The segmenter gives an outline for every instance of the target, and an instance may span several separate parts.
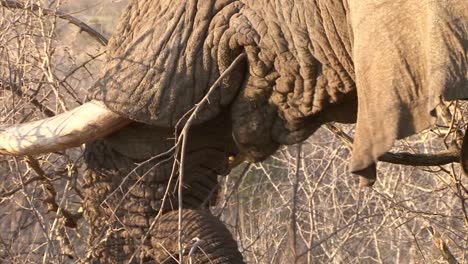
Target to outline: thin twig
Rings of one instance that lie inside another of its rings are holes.
[[[430,226],[429,225],[428,230],[432,237],[432,240],[434,247],[438,249],[442,255],[445,260],[450,264],[457,264],[459,263],[452,253],[447,245],[447,244],[443,239],[441,234],[434,228]]]
[[[11,190],[0,193],[0,199],[2,199],[13,195],[19,191],[22,190],[23,186],[19,186],[19,187],[14,188]],[[24,187],[25,186],[29,185],[29,184],[34,182],[43,180],[44,179],[40,176],[37,176],[23,182]]]
[[[290,228],[291,232],[290,243],[291,251],[295,264],[298,260],[297,247],[297,233],[298,229],[297,216],[298,218],[297,212],[299,204],[298,201],[299,175],[301,166],[300,165],[302,157],[301,158],[302,147],[302,143],[298,143],[296,151],[296,160],[294,177],[292,187],[292,204],[290,210]]]
[[[417,154],[406,152],[401,152],[395,153],[391,152],[387,152],[377,159],[380,161],[395,164],[413,166],[438,166],[445,165],[456,162],[459,162],[460,152],[456,149],[449,149],[449,150],[438,152],[440,153],[428,154]],[[339,138],[348,148],[352,150],[353,140],[350,136],[340,129],[331,123],[327,123],[325,127]]]
[[[71,15],[64,13],[60,11],[56,11],[41,7],[36,4],[32,4],[26,5],[17,1],[13,0],[0,0],[0,4],[5,7],[8,8],[22,9],[26,10],[35,11],[42,10],[43,14],[48,15],[53,15],[65,20],[74,25],[78,27],[82,31],[86,32],[93,38],[99,42],[102,46],[106,46],[108,43],[108,39],[88,25],[87,24]]]
[[[38,175],[41,179],[45,192],[46,197],[42,200],[47,204],[48,212],[54,212],[60,214],[60,211],[65,221],[65,226],[73,228],[77,226],[77,220],[83,216],[80,213],[76,214],[71,213],[64,209],[60,208],[56,201],[56,197],[57,193],[43,169],[40,167],[39,163],[36,159],[31,156],[27,156],[26,159],[27,162],[31,167]]]
[[[226,208],[229,201],[233,194],[237,191],[245,176],[251,167],[252,163],[247,163],[241,173],[239,177],[236,181],[228,196],[224,199],[224,202],[220,209],[218,214],[215,216],[219,218],[224,210]]]
[[[182,129],[180,136],[178,138],[178,142],[182,142],[180,149],[179,179],[178,192],[178,207],[179,211],[178,220],[178,230],[179,258],[179,263],[183,263],[183,256],[182,252],[183,248],[182,241],[182,224],[183,194],[183,190],[184,168],[186,149],[186,145],[189,133],[190,127],[200,111],[207,102],[209,104],[210,97],[225,77],[232,73],[240,64],[246,57],[246,53],[242,53],[237,56],[231,64],[219,77],[213,84],[210,88],[206,94],[200,101],[193,109],[194,110],[188,112],[190,115],[187,120],[187,121]],[[186,113],[182,119],[187,115]]]
[[[13,84],[5,85],[3,85],[3,82],[0,82],[0,89],[4,89],[9,90],[13,92],[18,96],[27,98],[30,103],[32,104],[48,117],[50,117],[55,116],[55,112],[51,110],[51,109],[44,105],[40,102],[34,97],[30,95],[25,93],[17,86]]]

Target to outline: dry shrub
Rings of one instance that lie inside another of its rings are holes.
[[[462,173],[458,165],[453,164],[435,167],[416,167],[396,165],[380,162],[378,168],[378,182],[371,188],[358,186],[358,178],[348,172],[347,159],[351,152],[329,131],[321,129],[300,147],[294,146],[284,147],[266,162],[254,164],[247,170],[237,169],[224,181],[224,198],[228,197],[215,211],[222,214],[223,218],[237,238],[248,263],[432,263],[437,262],[446,263],[451,253],[461,263],[466,263],[468,240],[466,206],[468,180]],[[421,153],[433,153],[445,149],[444,138],[449,130],[442,125],[437,129],[399,142],[393,151],[405,151]],[[434,243],[434,232],[440,235],[445,245]],[[456,106],[459,113],[466,113],[462,106]],[[456,111],[453,105],[450,110]],[[349,125],[345,129],[352,130]]]
[[[91,86],[98,76],[104,57],[104,48],[91,37],[83,32],[77,27],[53,14],[57,11],[65,12],[77,9],[77,1],[23,1],[25,9],[0,7],[0,99],[2,103],[0,113],[2,124],[21,123],[44,118],[72,109],[84,102]],[[76,148],[57,153],[27,158],[0,157],[0,209],[0,263],[65,263],[69,261],[83,259],[90,247],[86,244],[87,226],[80,220],[77,229],[64,227],[80,219],[81,211],[80,175],[83,171],[82,148]],[[89,9],[81,9],[81,13],[76,17],[97,16],[99,9],[111,7],[118,13],[121,8],[110,1],[103,1],[97,5],[88,0]],[[103,21],[101,34],[112,31],[114,24],[109,21]],[[33,11],[34,4],[49,9]]]

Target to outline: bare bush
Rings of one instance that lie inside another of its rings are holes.
[[[224,204],[217,209],[238,239],[249,263],[420,263],[447,262],[452,254],[461,263],[466,263],[467,231],[466,190],[467,180],[456,164],[437,167],[413,167],[380,163],[378,167],[378,183],[372,188],[359,188],[357,177],[348,173],[346,160],[350,152],[330,131],[322,129],[299,148],[295,146],[285,147],[269,160],[260,164],[252,164],[251,168],[244,171],[239,169],[230,174],[224,183]],[[447,127],[439,126],[444,133],[429,131],[401,142],[393,150],[423,153],[433,153],[447,148],[442,143],[447,134]],[[434,242],[434,231],[441,239],[438,243]],[[464,111],[461,107],[452,111]]]
[[[63,1],[42,2],[38,1],[25,1],[16,6],[8,6],[19,2],[2,1],[0,11],[0,81],[0,96],[3,103],[0,112],[3,124],[16,124],[49,117],[76,107],[85,101],[89,89],[98,76],[104,53],[103,46],[92,37],[82,32],[82,28],[72,25],[73,21],[59,18],[68,11],[77,10],[76,3]],[[81,215],[80,175],[83,169],[82,148],[77,148],[34,158],[30,157],[20,158],[1,157],[0,167],[1,175],[0,205],[2,209],[0,224],[1,231],[0,256],[1,262],[12,263],[36,263],[40,261],[44,263],[63,263],[73,259],[78,260],[84,256],[89,247],[86,243],[87,226],[80,223],[77,228],[66,228],[75,226]],[[89,10],[84,10],[81,14],[97,15],[96,8],[103,9],[105,2]],[[101,28],[104,34],[113,27]],[[115,7],[117,14],[120,7]],[[114,25],[106,21],[107,25]]]

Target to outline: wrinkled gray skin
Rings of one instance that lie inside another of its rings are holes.
[[[85,199],[84,204],[86,218],[92,228],[92,245],[97,245],[93,255],[95,263],[113,263],[126,262],[136,251],[138,256],[135,260],[152,258],[151,236],[144,243],[145,247],[136,250],[142,237],[148,232],[148,228],[159,211],[170,212],[178,209],[177,188],[177,174],[169,181],[173,166],[172,152],[154,159],[149,159],[167,151],[174,145],[174,130],[155,127],[139,123],[135,123],[107,138],[87,145],[85,155],[88,169],[84,177]],[[217,190],[217,176],[228,173],[228,156],[237,154],[237,150],[230,134],[230,127],[224,123],[230,118],[222,115],[201,125],[195,126],[191,129],[187,146],[183,198],[184,208],[203,211],[216,202]],[[241,263],[242,257],[237,251],[215,248],[209,259],[215,263],[236,263],[236,261],[222,262],[223,259],[232,259],[229,254],[237,257],[237,262]],[[210,240],[210,232],[205,232],[206,218],[193,218],[201,223],[193,223],[186,231],[195,237]],[[170,220],[171,225],[164,222],[168,220],[164,216],[156,222],[165,226],[172,226],[174,233],[177,229],[177,221]],[[232,238],[227,230],[221,230],[225,240],[225,244],[229,244]],[[213,217],[209,219],[210,226],[223,226],[218,219]],[[166,202],[162,200],[169,184],[170,185]],[[153,232],[153,237],[162,237],[158,232]],[[111,229],[114,229],[111,236],[105,239]],[[136,164],[143,164],[134,171]],[[170,248],[177,251],[177,247]]]
[[[186,161],[183,204],[185,209],[202,210],[215,202],[217,176],[229,172],[228,157],[240,153],[251,161],[261,161],[271,154],[282,144],[291,144],[303,141],[324,123],[332,121],[348,123],[357,121],[356,158],[351,165],[353,170],[365,169],[390,147],[395,139],[412,134],[430,125],[432,118],[430,114],[442,95],[447,99],[468,98],[466,86],[466,54],[467,38],[465,1],[451,1],[452,6],[443,6],[449,2],[383,0],[341,1],[335,0],[285,1],[239,0],[167,1],[133,0],[125,11],[117,31],[109,44],[107,65],[101,79],[94,88],[94,98],[102,101],[112,110],[135,121],[132,125],[105,139],[87,145],[85,155],[89,168],[85,178],[85,215],[92,228],[92,243],[96,246],[93,262],[114,263],[127,261],[134,252],[160,209],[169,214],[177,208],[176,181],[169,181],[172,168],[171,159],[155,167],[168,156],[154,159],[132,172],[137,164],[172,147],[175,124],[206,94],[210,87],[238,55],[244,53],[248,57],[216,89],[207,106],[203,108],[191,130]],[[154,252],[160,236],[157,231],[151,230],[151,237],[137,253],[135,261],[154,261],[158,254]],[[200,226],[202,230],[189,232],[203,236],[205,221],[219,221],[213,218],[194,217],[194,226]],[[232,239],[226,230],[222,230],[226,248],[232,248]],[[240,255],[235,252],[232,260],[213,263],[242,263]],[[215,247],[206,252],[215,258],[223,247]],[[167,185],[171,186],[168,199],[163,203],[162,198]]]
[[[186,244],[185,253],[186,259],[191,259],[193,263],[211,263],[215,264],[228,263],[237,264],[242,263],[242,257],[237,248],[236,243],[227,229],[219,220],[208,211],[194,210],[187,209],[183,211],[183,221],[182,228],[184,232],[182,236],[182,241]],[[162,217],[152,232],[150,255],[153,256],[157,263],[178,263],[178,254],[169,255],[168,252],[178,252],[178,236],[177,229],[173,228],[178,224],[178,211],[171,211]]]

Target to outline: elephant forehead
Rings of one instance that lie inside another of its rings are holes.
[[[223,40],[229,19],[239,10],[240,6],[232,1],[208,0],[204,1],[132,1],[124,12],[117,30],[110,40],[107,63],[101,78],[94,86],[93,97],[103,102],[112,110],[136,121],[163,127],[173,127],[183,115],[196,105],[220,75],[219,61],[232,62],[236,55],[224,53],[220,46],[220,42],[227,43],[228,39]],[[243,72],[237,71],[223,81],[211,98],[209,106],[198,116],[197,122],[207,120],[219,113],[222,106],[228,104],[232,99],[243,78]],[[210,24],[215,24],[218,30],[209,30]]]
[[[167,127],[172,126],[204,96],[210,87],[241,50],[249,54],[249,74],[241,68],[224,79],[210,98],[210,103],[199,116],[198,123],[207,120],[218,114],[221,108],[231,103],[246,78],[250,75],[259,82],[266,81],[270,89],[264,89],[288,126],[307,116],[318,114],[329,104],[340,103],[344,94],[354,90],[352,64],[349,54],[351,45],[346,21],[345,6],[341,3],[318,1],[310,5],[300,2],[293,4],[289,1],[229,1],[213,0],[180,2],[160,1],[132,1],[126,10],[116,33],[110,41],[107,65],[102,76],[93,89],[95,98],[104,102],[110,109],[134,120],[150,124]],[[277,75],[263,78],[272,69]],[[248,94],[250,89],[244,89]]]

